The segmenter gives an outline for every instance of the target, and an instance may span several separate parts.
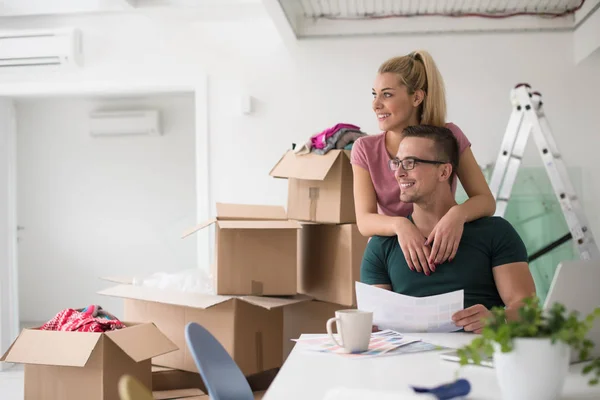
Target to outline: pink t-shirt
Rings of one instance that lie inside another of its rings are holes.
[[[369,171],[375,189],[378,208],[378,213],[390,216],[407,216],[411,213],[413,208],[411,203],[405,203],[399,200],[400,193],[400,189],[393,172],[388,168],[388,162],[390,158],[385,145],[385,132],[380,134],[361,137],[353,144],[351,155],[351,163],[363,167]],[[459,147],[460,155],[471,144],[460,128],[452,123],[447,123],[446,127],[451,130],[457,139]],[[455,179],[452,185],[452,194],[456,192],[457,181]]]

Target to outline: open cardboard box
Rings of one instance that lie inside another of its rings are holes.
[[[153,391],[153,398],[156,400],[210,400],[209,395],[204,393],[198,389],[183,389],[181,390],[159,391]],[[259,392],[253,392],[254,400],[261,400],[265,393],[263,390]]]
[[[283,307],[310,300],[308,296],[301,295],[285,298],[246,296],[223,296],[164,290],[159,290],[124,283],[101,291],[98,294],[124,298],[124,314],[126,319],[142,322],[153,322],[171,340],[179,347],[178,351],[153,358],[153,364],[193,372],[198,371],[185,342],[184,329],[189,322],[197,322],[210,331],[226,349],[246,376],[280,367],[282,363],[283,321]],[[121,278],[104,278],[109,280],[126,281]]]
[[[296,221],[289,221],[283,207],[276,206],[229,204],[217,203],[217,217],[196,226],[185,233],[183,238],[214,224],[216,228],[215,260],[213,267],[216,294],[229,295],[272,295],[283,296],[296,294],[297,244],[297,237],[300,226]]]
[[[298,155],[291,151],[286,152],[270,172],[270,176],[289,179],[288,188],[288,195],[287,214],[290,219],[323,223],[355,223],[356,221],[353,192],[353,175],[350,160],[350,151],[344,150],[331,150],[323,155],[314,154]]]
[[[197,371],[195,372],[184,371],[166,367],[152,365],[152,391],[168,391],[178,389],[199,389],[204,392],[207,391],[201,377]]]
[[[163,390],[159,391],[153,390],[152,393],[154,400],[208,400],[209,396],[205,392],[201,390],[196,388],[197,389],[181,389]]]
[[[93,400],[111,400],[118,399],[118,382],[123,374],[132,375],[145,385],[151,388],[151,358],[177,350],[177,346],[171,341],[152,323],[123,323],[128,327],[102,333],[86,332],[50,331],[35,329],[24,329],[0,360],[1,361],[25,364],[25,400],[79,400],[83,398]]]
[[[152,366],[152,389],[155,400],[165,400],[184,399],[188,400],[201,399],[208,399],[207,393],[208,391],[204,384],[200,375],[198,372],[191,372],[156,366]],[[256,399],[261,398],[276,376],[280,368],[276,368],[246,377]]]
[[[157,391],[153,391],[153,398],[156,400],[210,400],[209,394],[206,394],[198,389],[183,389],[181,390]],[[261,400],[265,393],[263,390],[259,392],[253,392],[254,400]]]

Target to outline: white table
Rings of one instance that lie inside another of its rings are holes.
[[[501,399],[494,368],[479,366],[461,366],[457,363],[442,360],[439,355],[444,351],[432,351],[420,353],[350,360],[337,355],[320,353],[303,350],[301,345],[296,345],[262,400],[322,400],[328,390],[337,387],[392,391],[406,390],[409,385],[420,385],[430,387],[454,381],[458,369],[459,376],[468,379],[472,387],[469,399]],[[590,375],[585,376],[580,373],[585,363],[579,363],[571,366],[563,391],[563,400],[585,400],[600,399],[600,386],[591,386],[587,384]],[[470,342],[476,335],[465,333],[446,333],[442,334],[417,334],[423,341],[451,348],[458,348]],[[302,335],[303,339],[315,335]]]

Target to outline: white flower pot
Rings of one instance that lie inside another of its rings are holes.
[[[570,352],[570,347],[562,342],[557,341],[553,345],[550,339],[542,338],[520,338],[512,340],[514,344],[512,352],[502,353],[497,346],[494,355],[494,365],[503,400],[555,400],[560,398],[569,366]]]

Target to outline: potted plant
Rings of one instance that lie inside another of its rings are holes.
[[[592,313],[581,320],[577,312],[568,313],[563,305],[556,303],[547,313],[542,309],[538,298],[534,296],[525,300],[523,305],[519,310],[519,321],[507,321],[505,308],[492,308],[490,317],[486,322],[481,334],[466,346],[458,350],[462,366],[469,363],[480,364],[482,355],[493,357],[498,381],[503,398],[509,400],[528,400],[535,399],[554,400],[560,397],[570,362],[570,353],[572,349],[579,352],[579,360],[586,360],[595,344],[586,337],[596,317],[600,317],[600,308],[596,308]],[[582,370],[585,375],[593,371],[595,376],[590,379],[589,384],[597,385],[600,377],[600,359],[595,359]]]

